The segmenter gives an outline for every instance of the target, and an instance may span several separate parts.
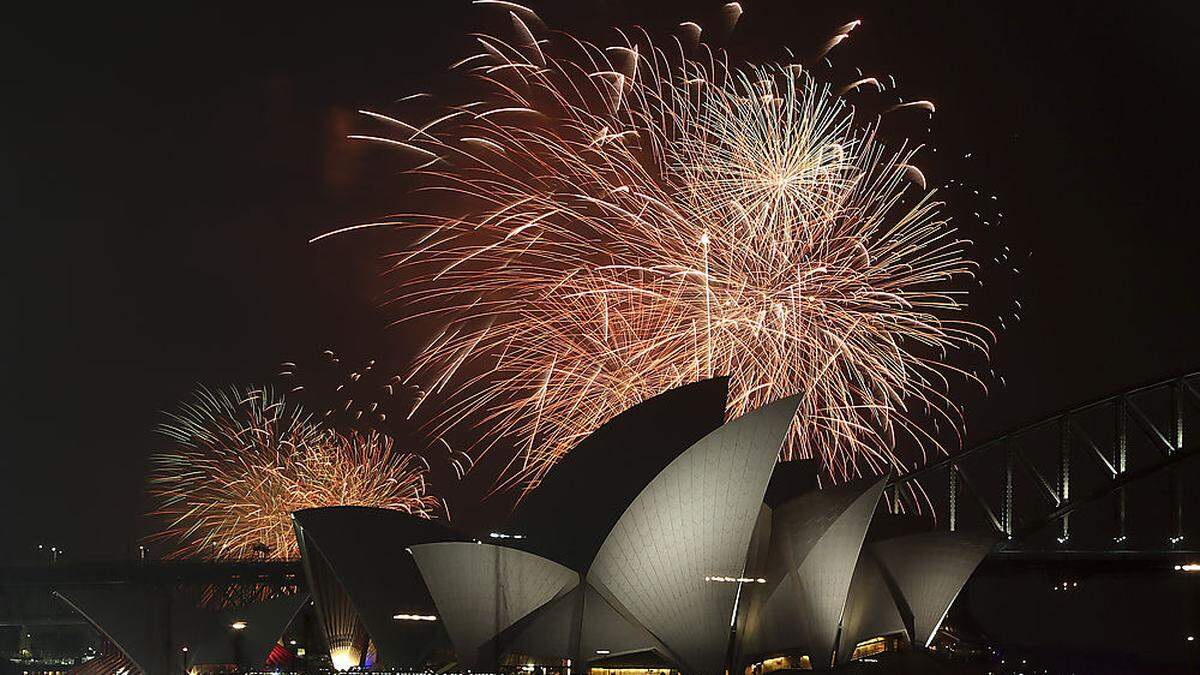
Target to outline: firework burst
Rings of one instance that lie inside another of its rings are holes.
[[[301,408],[291,405],[271,389],[230,389],[219,391],[200,389],[159,428],[173,448],[153,455],[150,491],[159,504],[153,515],[163,518],[167,526],[155,538],[168,538],[179,545],[170,557],[242,558],[263,556],[284,560],[299,557],[290,516],[296,510],[326,506],[355,505],[394,509],[430,518],[439,502],[426,493],[425,469],[417,457],[395,451],[389,438],[374,432],[343,435],[317,426]]]
[[[971,377],[948,364],[951,351],[987,352],[988,331],[961,319],[965,285],[975,266],[917,165],[919,148],[900,143],[889,149],[879,140],[878,117],[861,124],[845,96],[884,85],[869,76],[843,87],[822,83],[798,63],[731,66],[726,56],[702,43],[689,48],[700,27],[688,21],[670,49],[659,48],[645,32],[622,33],[620,44],[603,48],[561,33],[541,39],[533,12],[514,4],[483,1],[508,8],[516,39],[477,35],[482,51],[454,65],[483,84],[480,100],[450,107],[431,122],[412,124],[376,113],[365,113],[392,131],[358,138],[397,147],[415,157],[423,191],[445,196],[430,209],[338,231],[381,226],[408,231],[409,243],[390,257],[396,284],[391,298],[408,319],[435,317],[440,325],[407,377],[438,403],[429,428],[438,436],[469,423],[482,438],[477,453],[501,444],[518,448],[501,485],[534,486],[551,466],[583,437],[624,409],[674,386],[716,375],[730,376],[730,417],[799,391],[804,397],[783,457],[820,459],[827,478],[837,481],[904,466],[897,447],[943,448],[923,423],[939,419],[960,430],[962,416],[947,394],[950,374]],[[932,114],[932,103],[917,101],[892,106],[885,114]],[[845,25],[822,55],[859,24]]]

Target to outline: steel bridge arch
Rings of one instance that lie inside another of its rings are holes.
[[[1185,439],[1186,411],[1200,414],[1200,370],[1182,374],[1072,407],[889,480],[888,494],[892,510],[906,509],[906,484],[947,473],[945,521],[951,532],[959,529],[962,497],[972,497],[992,529],[1003,538],[1000,548],[1018,548],[1034,534],[1057,522],[1057,542],[1063,546],[1072,539],[1071,515],[1113,494],[1116,528],[1111,541],[1118,545],[1128,541],[1126,488],[1133,483],[1163,471],[1169,472],[1169,548],[1177,548],[1184,540],[1183,506],[1186,493],[1179,466],[1186,460],[1200,454],[1200,435]],[[989,499],[965,465],[983,456],[1002,458],[1001,490],[998,498]],[[1085,486],[1072,485],[1072,462],[1080,452],[1094,463],[1105,480]],[[1014,495],[1019,480],[1027,480],[1041,499],[1041,507],[1026,518],[1018,513]],[[1150,460],[1135,466],[1130,460],[1131,441],[1138,441],[1152,449]],[[1110,442],[1097,443],[1084,423],[1086,419],[1094,430],[1097,419],[1107,419]],[[1030,451],[1053,455],[1053,472],[1039,469],[1037,461],[1045,456],[1031,455]],[[1031,445],[1028,441],[1036,434],[1046,435],[1049,430],[1056,440],[1049,449],[1045,440]],[[1165,422],[1154,417],[1165,413]],[[1153,410],[1147,404],[1158,404]]]

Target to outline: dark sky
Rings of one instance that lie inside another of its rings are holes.
[[[369,238],[309,246],[311,235],[403,208],[391,163],[343,138],[360,128],[354,109],[380,108],[415,90],[446,91],[444,67],[470,49],[466,36],[488,13],[464,0],[334,6],[215,4],[133,11],[105,3],[82,9],[55,4],[6,18],[0,27],[4,95],[0,179],[4,228],[4,422],[0,453],[0,561],[22,559],[37,542],[58,543],[75,559],[123,555],[145,531],[143,487],[153,423],[197,383],[267,382],[281,360],[310,358],[326,347],[367,357],[403,351],[407,336],[386,328],[374,302],[378,287]],[[969,174],[1001,197],[1006,236],[1015,250],[1033,253],[1019,279],[1025,319],[1005,335],[993,355],[1008,384],[968,411],[974,441],[1078,402],[1200,366],[1195,330],[1198,252],[1194,86],[1200,11],[1176,1],[1032,3],[748,0],[732,46],[739,57],[780,57],[779,46],[810,47],[847,20],[862,18],[865,24],[834,54],[839,61],[898,76],[907,95],[937,101],[936,123],[949,148],[972,153]],[[715,14],[720,2],[587,1],[534,4],[549,24],[603,39],[605,26],[640,22],[660,27]]]

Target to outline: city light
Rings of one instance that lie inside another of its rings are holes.
[[[1186,563],[1188,564],[1177,565],[1173,566],[1175,571],[1192,572],[1200,572],[1200,563]]]
[[[598,649],[594,652],[598,655],[608,655],[612,652],[611,651],[606,649]]]
[[[520,534],[510,534],[495,532],[491,532],[489,535],[490,538],[497,539],[514,539],[519,540],[525,538],[525,536]]]
[[[244,630],[247,626],[246,621],[239,620],[232,623],[231,626],[232,629],[240,631],[240,630]]]
[[[418,621],[436,621],[437,619],[436,615],[406,614],[397,614],[393,616],[393,620]]]
[[[703,580],[710,582],[739,583],[766,583],[766,578],[757,577],[759,578],[741,577],[713,576],[706,576]]]

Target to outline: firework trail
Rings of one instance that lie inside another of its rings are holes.
[[[305,397],[321,404],[312,409],[319,411],[323,424],[336,428],[349,427],[385,428],[394,405],[394,399],[407,389],[399,375],[390,375],[378,369],[376,359],[370,359],[360,363],[343,363],[343,357],[328,348],[315,363],[289,361],[282,363],[279,374],[290,386],[288,397]]]
[[[301,408],[289,404],[271,389],[229,389],[218,391],[200,389],[160,426],[160,431],[171,443],[171,449],[153,455],[150,492],[159,505],[153,515],[163,518],[167,525],[155,538],[175,541],[179,547],[167,557],[240,558],[259,556],[290,560],[299,556],[290,516],[295,510],[326,506],[355,505],[394,509],[431,518],[439,502],[426,492],[425,469],[419,458],[395,450],[390,439],[375,432],[343,435],[317,426]]]
[[[411,155],[423,193],[442,196],[430,208],[324,234],[313,240],[365,227],[393,227],[409,238],[405,248],[388,256],[395,284],[389,302],[405,309],[401,321],[436,319],[438,328],[405,380],[423,385],[435,436],[467,428],[481,437],[476,453],[507,445],[518,449],[499,486],[531,488],[578,441],[622,410],[671,387],[715,375],[730,375],[731,418],[797,391],[805,395],[782,457],[820,459],[827,478],[838,481],[905,466],[897,447],[942,451],[942,442],[922,424],[939,420],[959,433],[962,414],[947,395],[950,376],[972,377],[948,364],[951,352],[987,353],[990,333],[960,317],[974,264],[917,165],[919,148],[902,143],[888,149],[878,138],[878,117],[862,124],[844,95],[884,88],[876,77],[838,86],[822,83],[796,63],[730,65],[727,56],[699,41],[699,25],[686,21],[668,49],[657,46],[643,30],[621,33],[620,44],[603,48],[562,33],[535,36],[536,14],[514,3],[479,0],[508,10],[515,39],[477,35],[480,51],[453,66],[479,82],[480,99],[451,107],[423,124],[365,112],[388,131],[354,138],[385,144]],[[882,114],[931,115],[933,103],[920,101],[893,106]],[[859,24],[852,21],[823,49],[820,58]]]
[[[381,366],[376,359],[356,359],[326,348],[318,358],[283,362],[278,374],[288,392],[287,396],[319,414],[321,426],[337,430],[373,430],[394,438],[404,431],[405,416],[413,398],[422,394],[418,388],[405,384],[402,377]],[[448,467],[454,479],[461,479],[472,467],[472,457],[443,444],[436,444],[421,455],[430,462]],[[443,500],[443,508],[448,514],[449,508]]]

